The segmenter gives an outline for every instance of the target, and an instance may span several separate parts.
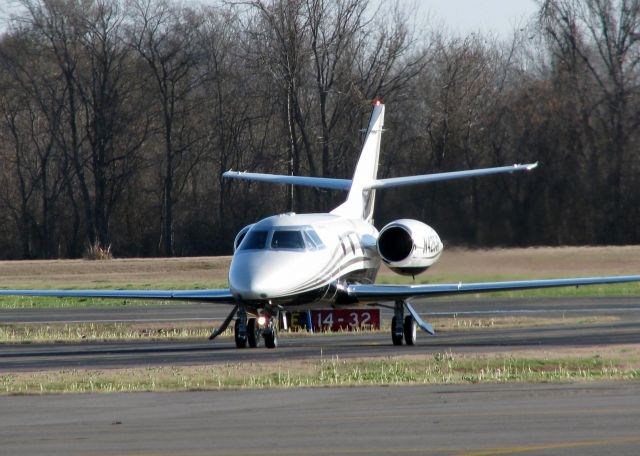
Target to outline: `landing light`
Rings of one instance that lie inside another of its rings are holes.
[[[259,316],[258,318],[258,322],[259,326],[264,326],[266,324],[267,320],[268,319],[264,316]]]

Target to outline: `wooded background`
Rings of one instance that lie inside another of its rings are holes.
[[[239,1],[205,5],[156,0],[20,0],[5,14],[0,46],[0,258],[80,257],[92,245],[109,246],[118,257],[229,254],[237,230],[265,216],[283,211],[310,212],[330,210],[344,198],[343,193],[221,179],[227,169],[272,173],[351,178],[374,97],[383,97],[387,107],[379,176],[387,177],[540,161],[538,170],[524,175],[496,176],[377,192],[376,226],[402,216],[422,220],[434,227],[448,244],[476,246],[515,245],[624,244],[640,242],[640,160],[637,155],[640,119],[640,1],[572,0],[539,1],[539,13],[508,39],[480,35],[458,36],[426,25],[413,11],[383,2],[377,7],[367,0],[295,0]]]

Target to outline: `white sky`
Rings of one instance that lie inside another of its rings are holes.
[[[528,22],[538,9],[538,6],[534,0],[400,0],[401,5],[417,5],[418,14],[434,26],[443,25],[452,32],[463,36],[473,32],[489,33],[501,38],[509,37],[516,27],[521,28]],[[418,22],[422,22],[421,18],[417,18]]]
[[[535,0],[399,0],[400,4],[417,13],[415,18],[418,24],[429,24],[436,27],[443,26],[452,32],[463,36],[473,32],[480,32],[484,34],[493,34],[500,38],[509,37],[514,28],[524,26],[538,8]],[[15,10],[15,0],[0,0],[0,17]],[[222,0],[195,0],[205,3],[218,3]],[[377,0],[383,3],[390,0]]]
[[[418,25],[427,24],[436,27],[443,26],[455,34],[464,36],[474,32],[478,32],[495,35],[499,38],[509,38],[515,28],[522,28],[531,18],[538,9],[537,0],[397,0],[403,6],[416,13],[415,19]],[[219,3],[224,0],[177,0],[181,1],[192,1],[213,4]],[[394,0],[368,0],[382,4]],[[267,2],[272,0],[261,0]]]

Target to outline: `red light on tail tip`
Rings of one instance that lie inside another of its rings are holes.
[[[383,100],[379,98],[375,98],[373,102],[373,103],[375,106],[379,106],[383,104]]]

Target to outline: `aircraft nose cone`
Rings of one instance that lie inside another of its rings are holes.
[[[264,281],[259,278],[245,272],[240,271],[238,274],[230,275],[230,288],[233,294],[245,300],[256,299],[269,299],[271,297],[271,290],[269,290],[267,284],[263,283]]]
[[[232,293],[236,296],[244,300],[265,299],[270,299],[277,296],[279,288],[282,288],[284,276],[281,272],[279,267],[266,259],[263,255],[246,255],[235,256],[230,267],[229,278],[229,283]]]

